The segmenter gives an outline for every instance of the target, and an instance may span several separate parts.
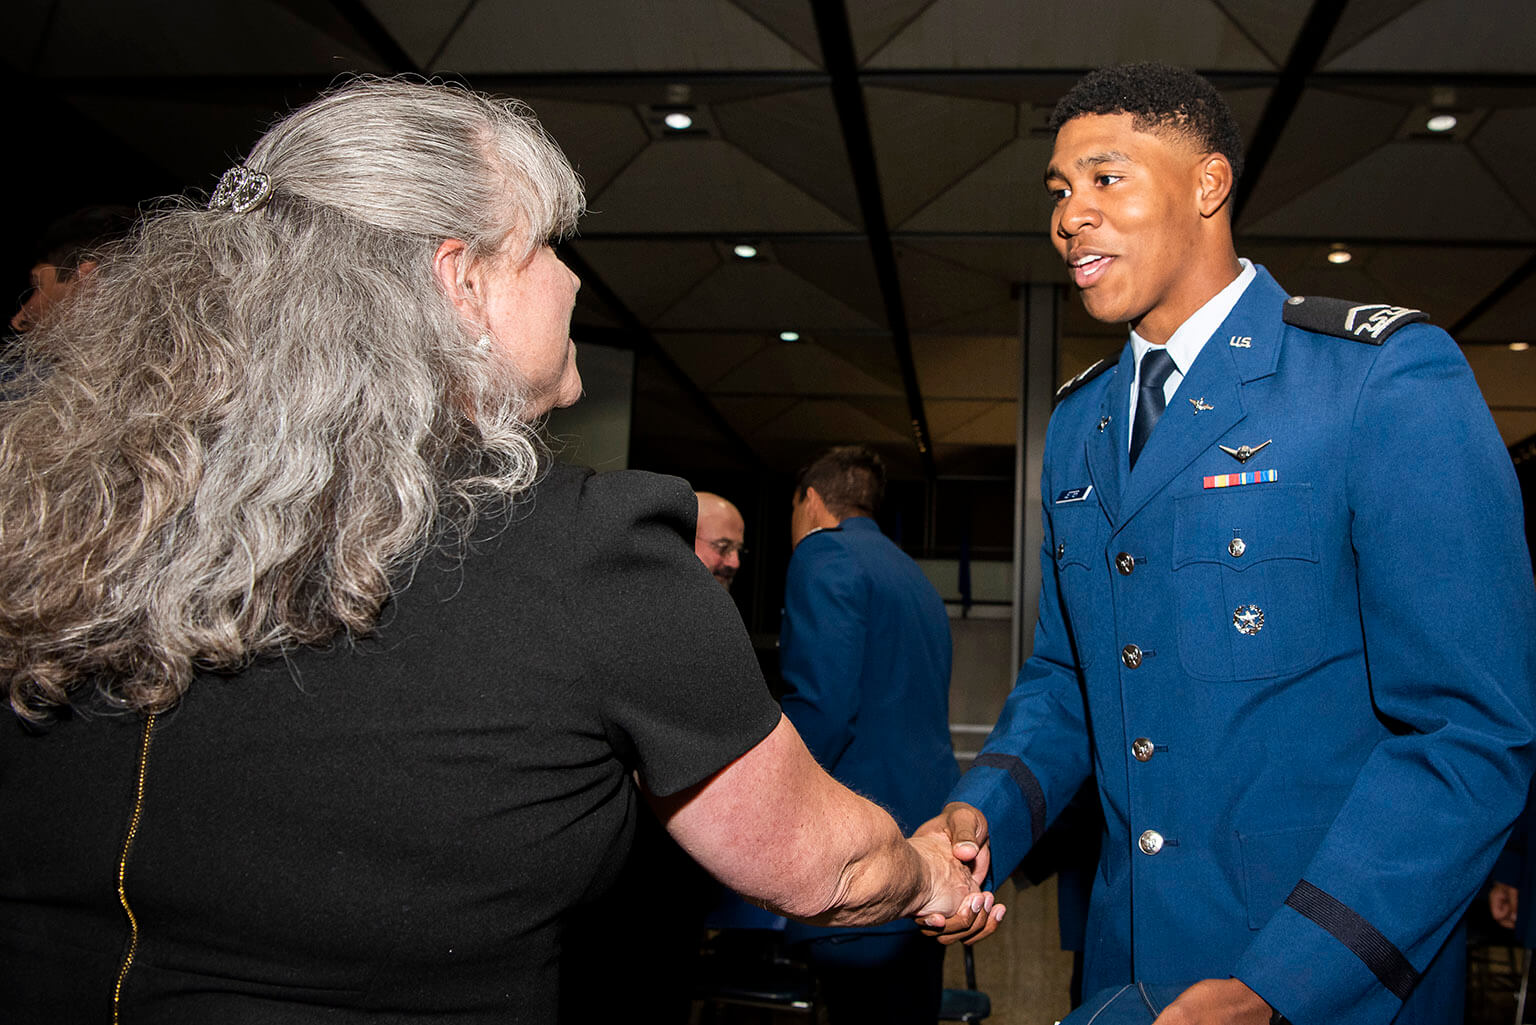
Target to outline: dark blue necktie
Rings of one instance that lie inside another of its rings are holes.
[[[1129,454],[1130,465],[1134,467],[1140,452],[1165,408],[1164,386],[1175,365],[1164,347],[1156,347],[1148,350],[1141,359],[1138,395],[1132,430]]]

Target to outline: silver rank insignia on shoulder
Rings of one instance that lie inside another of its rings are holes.
[[[1197,416],[1199,412],[1212,410],[1215,408],[1210,404],[1206,403],[1203,397],[1197,398],[1191,398],[1188,400],[1192,405]]]
[[[1222,451],[1236,459],[1240,464],[1244,463],[1259,451],[1272,443],[1273,439],[1269,439],[1256,446],[1243,445],[1235,449],[1224,445],[1217,445]]]
[[[1111,421],[1111,417],[1107,415],[1101,417],[1097,424],[1097,430],[1102,433]]]

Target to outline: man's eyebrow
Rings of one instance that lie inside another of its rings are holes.
[[[1108,163],[1124,163],[1133,162],[1131,157],[1120,151],[1113,150],[1094,154],[1085,155],[1075,160],[1072,165],[1077,170],[1087,170]],[[1045,170],[1044,179],[1047,183],[1053,178],[1063,178],[1067,177],[1053,163]]]

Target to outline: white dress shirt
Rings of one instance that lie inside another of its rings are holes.
[[[1211,336],[1231,312],[1256,274],[1252,263],[1244,257],[1239,259],[1242,269],[1236,278],[1187,319],[1164,344],[1176,368],[1170,373],[1163,386],[1165,401],[1171,402],[1189,369]],[[1125,434],[1125,445],[1129,449],[1139,392],[1139,380],[1142,357],[1155,346],[1132,330],[1130,336],[1135,362],[1135,374],[1130,391],[1129,412]]]

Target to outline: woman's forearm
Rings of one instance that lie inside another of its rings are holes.
[[[654,801],[673,836],[706,869],[744,897],[794,919],[829,925],[868,925],[930,912],[951,914],[974,888],[967,871],[949,855],[948,845],[933,838],[904,840],[889,813],[835,782],[815,762],[786,718],[757,746],[710,779],[682,794]]]

